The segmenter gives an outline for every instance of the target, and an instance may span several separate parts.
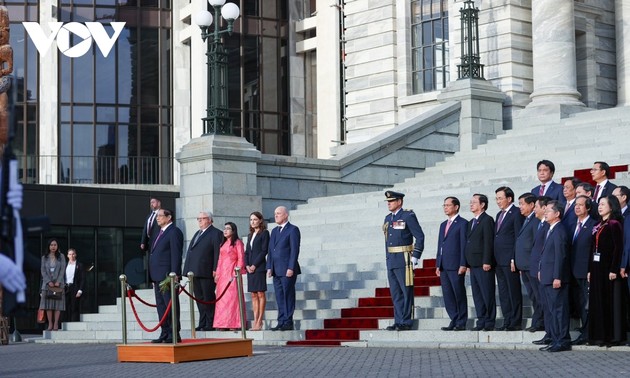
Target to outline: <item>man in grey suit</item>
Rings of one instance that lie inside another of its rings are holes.
[[[204,302],[212,302],[216,300],[215,290],[216,286],[214,279],[216,272],[217,265],[221,243],[223,240],[223,233],[213,226],[213,219],[211,211],[203,211],[198,214],[197,220],[199,228],[190,241],[184,264],[183,274],[187,275],[189,271],[194,273],[193,289],[195,297]],[[213,325],[215,308],[215,304],[206,304],[197,302],[200,315],[197,331],[210,331],[214,330]]]

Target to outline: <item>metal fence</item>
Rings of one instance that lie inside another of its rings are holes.
[[[173,181],[173,168],[174,160],[170,158],[151,157],[105,156],[69,156],[23,155],[17,157],[18,161],[19,176],[22,183],[30,183],[34,184],[55,182],[69,184],[152,184],[171,185]]]

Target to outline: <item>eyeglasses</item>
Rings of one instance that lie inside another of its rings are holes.
[[[197,221],[201,221],[205,219],[209,219],[209,217],[200,217],[196,218]]]
[[[224,231],[232,231],[232,228],[230,227],[226,227],[225,226]]]

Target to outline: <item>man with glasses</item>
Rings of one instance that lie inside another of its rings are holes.
[[[220,230],[213,226],[213,219],[212,212],[208,211],[202,211],[198,214],[197,221],[199,228],[193,236],[189,244],[185,259],[183,274],[187,275],[189,271],[194,273],[193,289],[195,298],[204,302],[212,302],[216,300],[215,290],[216,286],[214,279],[216,275],[216,271],[223,234]],[[213,326],[215,309],[215,304],[205,304],[197,302],[197,306],[200,314],[198,326],[196,328],[197,331],[210,331],[214,330]]]
[[[605,162],[601,161],[596,161],[590,171],[593,180],[596,184],[595,189],[593,195],[593,199],[597,204],[601,197],[604,197],[612,193],[617,186],[608,180],[612,172],[611,172],[610,166]]]

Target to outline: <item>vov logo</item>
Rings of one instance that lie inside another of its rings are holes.
[[[127,22],[111,22],[110,24],[114,31],[113,35],[109,37],[102,23],[96,22],[87,22],[84,24],[76,22],[72,22],[64,24],[63,22],[48,22],[50,34],[46,35],[40,24],[35,22],[22,22],[23,25],[41,56],[45,56],[53,42],[56,38],[58,50],[66,56],[72,58],[80,57],[86,54],[89,50],[92,44],[92,39],[105,58],[107,57]],[[71,33],[82,40],[73,46],[70,46],[70,37]]]

